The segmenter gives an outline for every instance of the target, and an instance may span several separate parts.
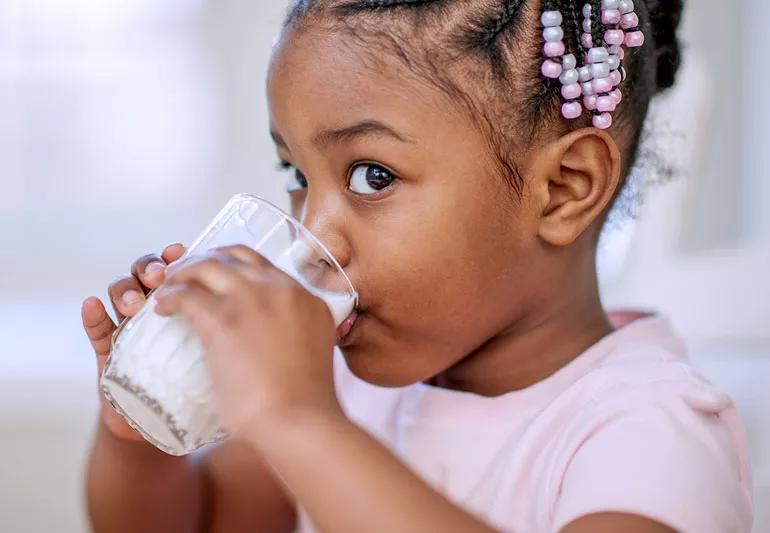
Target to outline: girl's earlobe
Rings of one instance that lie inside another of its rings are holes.
[[[584,128],[559,138],[543,151],[543,159],[538,162],[537,190],[542,192],[543,199],[538,229],[538,235],[546,242],[555,246],[567,246],[573,243],[591,227],[596,227],[597,233],[619,185],[621,168],[619,150],[614,140],[606,132],[593,128]]]

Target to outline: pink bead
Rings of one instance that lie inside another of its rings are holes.
[[[562,86],[561,93],[564,99],[568,100],[572,100],[578,98],[582,95],[582,89],[580,85],[576,83]]]
[[[611,91],[614,87],[610,78],[606,77],[607,78],[599,78],[595,79],[591,82],[594,92],[598,94],[603,93],[607,93]]]
[[[618,51],[617,54],[618,58],[622,61],[625,57],[625,49],[621,47]]]
[[[644,34],[640,31],[636,31],[634,32],[630,32],[625,35],[625,45],[629,47],[638,47],[642,46],[645,40]]]
[[[622,80],[622,76],[620,72],[617,70],[610,72],[610,76],[611,82],[613,87],[616,87],[621,84]]]
[[[621,20],[621,12],[617,9],[602,9],[602,15],[601,19],[604,24],[618,24]]]
[[[597,99],[596,109],[601,112],[611,112],[615,110],[617,105],[614,100],[611,96],[602,96]]]
[[[547,57],[556,57],[561,56],[565,54],[565,46],[562,40],[557,42],[547,42],[544,47],[544,52]]]
[[[622,102],[623,96],[622,98],[622,93],[620,89],[616,89],[610,92],[610,97],[615,101],[616,105],[618,105]]]
[[[592,111],[596,109],[597,107],[597,102],[598,98],[595,94],[590,96],[585,96],[583,100],[584,105],[587,110]]]
[[[622,45],[626,36],[623,30],[609,30],[605,32],[604,39],[605,42],[610,45]]]
[[[622,16],[620,23],[623,29],[629,29],[637,27],[639,24],[639,20],[638,15],[634,12],[632,12]]]
[[[593,47],[593,41],[590,33],[583,33],[581,37],[581,43],[584,48],[589,49]]]
[[[610,114],[606,112],[599,114],[594,116],[592,120],[594,126],[599,129],[605,130],[609,128],[612,124],[612,118]]]
[[[562,72],[562,65],[552,60],[549,59],[544,61],[541,70],[543,76],[554,79],[559,77]]]
[[[563,103],[561,111],[564,118],[569,119],[574,119],[580,117],[582,113],[582,105],[578,102],[568,102],[564,104]]]

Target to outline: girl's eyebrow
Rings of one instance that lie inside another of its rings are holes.
[[[322,131],[313,138],[313,143],[321,147],[325,147],[331,144],[337,144],[349,142],[354,139],[359,137],[374,136],[387,136],[404,143],[414,143],[415,141],[401,134],[394,129],[387,125],[375,120],[366,120],[338,129],[331,129]],[[275,144],[279,147],[288,149],[284,140],[278,132],[271,128],[270,134]]]
[[[370,136],[378,136],[383,135],[391,137],[403,143],[414,142],[413,140],[407,138],[392,128],[376,120],[365,120],[340,129],[326,130],[321,132],[314,137],[314,143],[319,146],[326,146],[330,144],[336,144],[349,142],[357,137]]]

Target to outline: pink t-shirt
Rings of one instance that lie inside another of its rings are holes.
[[[752,520],[751,481],[742,425],[729,397],[715,389],[688,363],[685,346],[666,318],[655,315],[638,318],[625,314],[630,322],[611,333],[550,377],[526,389],[491,398],[419,384],[397,389],[378,388],[353,376],[338,353],[335,369],[339,398],[349,417],[376,437],[425,480],[451,500],[501,530],[516,532],[556,532],[580,516],[603,511],[625,512],[649,517],[682,532],[750,532]],[[315,531],[306,514],[300,513],[299,532]],[[624,314],[617,314],[612,320],[624,321]]]

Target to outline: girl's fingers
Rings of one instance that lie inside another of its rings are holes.
[[[270,268],[275,268],[273,264],[265,257],[250,247],[243,245],[235,245],[217,248],[213,251],[229,255],[247,264],[259,267]]]
[[[139,312],[143,306],[146,300],[144,290],[137,278],[131,275],[125,275],[118,278],[109,285],[108,292],[112,304],[119,321],[123,321],[127,317],[133,316]]]
[[[138,279],[142,287],[144,294],[157,287],[161,284],[164,278],[164,273],[166,269],[166,263],[159,254],[148,254],[137,259],[131,266],[131,274]]]
[[[161,254],[162,259],[167,263],[165,264],[170,264],[180,259],[184,254],[186,250],[184,246],[180,243],[173,243],[165,247]]]
[[[243,279],[235,260],[223,254],[210,254],[192,257],[177,263],[168,269],[166,276],[168,284],[196,284],[215,294],[224,294],[232,291],[240,285]]]
[[[198,286],[190,284],[177,284],[164,287],[157,292],[157,304],[155,310],[158,314],[166,316],[181,314],[193,325],[204,338],[215,328],[215,318],[218,314],[219,300],[217,296]]]
[[[83,325],[92,346],[97,356],[105,357],[110,354],[112,333],[118,328],[109,316],[102,302],[98,298],[90,297],[83,302],[81,313]]]

